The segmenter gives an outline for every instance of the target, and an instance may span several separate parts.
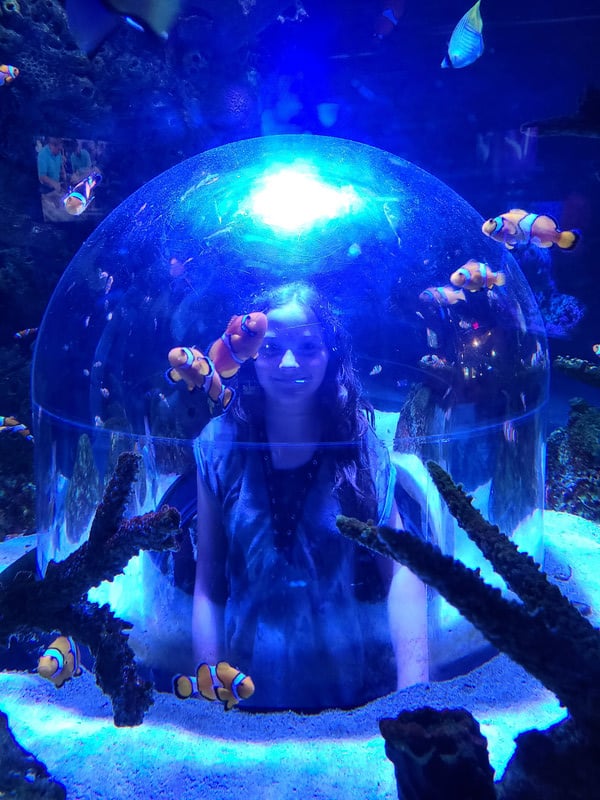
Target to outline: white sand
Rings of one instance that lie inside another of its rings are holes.
[[[225,713],[220,705],[197,700],[181,701],[170,695],[158,694],[141,727],[117,728],[113,725],[110,700],[97,689],[92,675],[86,674],[58,690],[35,674],[0,673],[0,704],[20,744],[45,763],[52,775],[67,786],[69,800],[127,800],[138,797],[148,800],[190,800],[203,797],[219,800],[289,799],[339,800],[394,800],[397,796],[393,768],[385,755],[377,720],[420,705],[467,708],[475,715],[488,739],[491,762],[499,777],[513,750],[513,737],[531,727],[544,728],[565,716],[553,695],[502,654],[469,674],[447,682],[416,687],[385,697],[357,710],[304,716],[292,713],[254,714],[237,710]],[[600,528],[574,516],[547,512],[545,519],[548,575],[565,577],[571,567],[571,580],[562,583],[569,595],[592,606],[592,621],[598,625],[596,608],[600,608]],[[0,563],[9,563],[21,552],[13,542],[0,545]]]

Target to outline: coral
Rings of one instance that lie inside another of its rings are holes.
[[[554,430],[547,439],[546,501],[549,508],[559,511],[566,511],[596,522],[600,520],[600,409],[590,405],[582,398],[573,398],[570,402],[569,418],[566,427]],[[597,373],[586,372],[580,373],[589,376]]]
[[[15,740],[8,726],[7,716],[0,711],[0,797],[17,798],[24,800],[63,800],[67,797],[65,787],[50,777],[44,764],[22,748]]]
[[[567,356],[559,356],[554,360],[553,365],[556,369],[564,373],[569,376],[589,385],[600,387],[600,365],[592,363],[586,360]]]
[[[584,317],[586,312],[586,306],[574,296],[556,292],[546,297],[541,293],[536,293],[536,299],[539,305],[540,311],[544,320],[548,337],[562,338],[568,336]]]
[[[426,707],[418,710],[400,713],[396,719],[381,719],[380,730],[386,742],[386,754],[395,766],[397,782],[402,785],[402,800],[421,800],[425,798],[438,798],[459,797],[463,800],[492,800],[496,797],[493,781],[493,770],[489,762],[485,737],[481,734],[479,726],[469,713],[461,709],[439,711]],[[449,785],[453,790],[453,795],[448,794]]]
[[[41,632],[71,635],[81,644],[87,646],[95,660],[95,672],[98,685],[112,699],[115,724],[119,726],[141,724],[146,709],[152,702],[152,685],[138,676],[133,653],[128,644],[126,631],[132,626],[115,616],[107,605],[101,607],[87,600],[87,591],[105,580],[112,580],[141,549],[161,550],[176,549],[180,518],[178,511],[169,507],[123,521],[125,509],[141,458],[131,453],[122,453],[95,515],[88,540],[61,563],[50,562],[44,579],[35,580],[35,553],[28,554],[0,575],[0,643],[6,643],[10,637],[26,638]]]
[[[600,745],[600,720],[596,710],[600,695],[600,634],[552,584],[531,557],[522,552],[495,526],[488,523],[472,505],[472,501],[439,465],[428,461],[429,473],[454,517],[520,599],[520,603],[503,597],[501,592],[485,583],[477,572],[444,554],[437,548],[406,533],[340,516],[336,522],[341,532],[365,545],[406,565],[424,581],[434,587],[488,638],[490,642],[526,669],[555,694],[568,711],[566,720],[546,732],[528,732],[519,737],[517,751],[507,769],[497,795],[508,800],[565,797],[557,788],[569,785],[569,798],[588,798],[586,786],[596,785],[600,777],[600,770],[590,756]],[[541,751],[552,753],[554,768],[562,775],[560,784],[547,780],[535,754]],[[528,783],[528,794],[515,787]],[[535,745],[540,736],[545,746]],[[535,781],[526,777],[536,774]]]

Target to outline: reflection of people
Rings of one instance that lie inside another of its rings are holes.
[[[92,164],[90,154],[83,144],[81,140],[77,138],[75,147],[70,156],[70,162],[72,175],[71,179],[73,183],[77,182],[86,177],[91,172]]]
[[[257,691],[245,705],[260,707],[319,708],[358,705],[402,686],[427,679],[426,603],[424,586],[405,568],[377,556],[341,536],[334,525],[337,514],[344,513],[402,528],[403,522],[394,497],[394,475],[386,449],[374,434],[351,363],[346,334],[314,290],[303,284],[291,284],[273,292],[254,307],[267,312],[268,328],[257,359],[240,367],[240,387],[230,410],[208,424],[194,444],[198,466],[198,537],[193,619],[195,657],[210,664],[225,658],[253,677]]]
[[[63,209],[62,199],[66,178],[62,148],[63,144],[61,139],[54,137],[49,137],[46,143],[39,151],[37,155],[37,163],[38,177],[42,199],[42,209],[45,221],[63,221],[69,218]]]
[[[43,190],[48,191],[61,191],[66,178],[62,153],[62,140],[54,137],[49,137],[46,143],[38,153],[37,158],[38,178]]]

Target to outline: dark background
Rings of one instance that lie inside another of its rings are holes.
[[[375,19],[386,4],[373,0],[303,0],[304,15],[284,0],[259,0],[244,13],[240,0],[187,1],[167,43],[120,25],[90,57],[79,51],[68,27],[63,5],[57,0],[7,0],[0,5],[0,61],[20,68],[18,80],[0,89],[0,413],[30,422],[29,377],[33,340],[14,340],[15,331],[38,325],[60,275],[98,220],[84,216],[71,226],[42,222],[32,142],[38,134],[109,140],[111,157],[103,187],[103,207],[113,208],[139,186],[185,158],[220,144],[266,133],[306,131],[359,140],[406,158],[442,179],[487,218],[515,206],[537,211],[553,210],[563,227],[580,227],[584,238],[574,253],[558,253],[523,264],[548,320],[552,354],[570,354],[594,360],[591,347],[600,337],[595,308],[599,274],[597,262],[600,191],[600,138],[567,136],[539,137],[528,143],[528,157],[514,155],[526,144],[518,128],[527,121],[575,114],[586,86],[600,85],[600,11],[596,0],[576,0],[566,3],[481,0],[485,52],[477,62],[459,71],[439,68],[452,30],[471,3],[455,0],[433,3],[408,0],[398,27],[380,43],[372,37]],[[0,434],[0,537],[33,531],[33,446],[20,436]],[[586,312],[575,327],[563,314],[562,296],[571,296]],[[331,127],[320,122],[319,105],[335,103],[338,118]],[[600,136],[600,107],[595,106],[595,125]]]

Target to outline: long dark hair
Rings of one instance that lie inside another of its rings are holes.
[[[329,351],[329,359],[324,379],[318,390],[318,401],[323,423],[322,444],[335,449],[335,490],[345,514],[367,519],[377,519],[375,489],[369,466],[369,456],[365,434],[374,421],[373,406],[362,396],[359,379],[353,364],[350,337],[326,299],[320,295],[312,285],[302,282],[291,282],[272,289],[254,298],[248,307],[265,313],[293,302],[306,309],[310,309],[321,326],[324,341]],[[238,377],[238,390],[230,412],[242,426],[246,426],[250,436],[254,436],[264,423],[264,393],[257,380],[253,359],[248,361],[240,369]]]

